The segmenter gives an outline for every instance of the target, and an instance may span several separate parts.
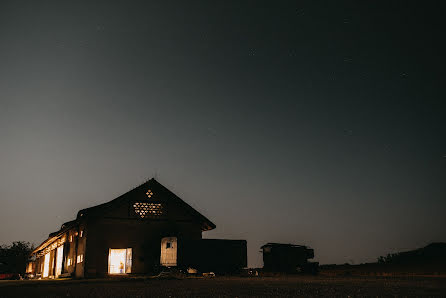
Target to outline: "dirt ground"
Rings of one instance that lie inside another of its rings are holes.
[[[91,280],[61,280],[0,281],[0,297],[254,297],[349,297],[385,297],[389,296],[414,297],[426,296],[433,297],[446,297],[446,277],[333,277],[311,276],[285,276],[283,277],[226,277],[183,279],[146,279],[140,278],[120,280],[99,279]]]

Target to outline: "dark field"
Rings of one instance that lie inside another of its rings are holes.
[[[365,296],[397,296],[408,297],[431,296],[446,297],[446,277],[324,277],[302,276],[286,276],[284,277],[262,277],[256,278],[226,277],[187,279],[154,279],[110,280],[70,280],[48,281],[0,281],[0,297],[122,297],[236,297],[260,296],[275,297],[306,297],[323,296],[327,297],[338,296],[354,296],[358,297]]]

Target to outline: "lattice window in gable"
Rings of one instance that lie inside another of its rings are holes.
[[[135,213],[141,218],[153,217],[157,217],[162,215],[163,213],[163,208],[162,204],[158,203],[137,202],[136,201],[133,205]]]

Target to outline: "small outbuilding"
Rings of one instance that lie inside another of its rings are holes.
[[[310,262],[307,260],[314,258],[314,250],[306,246],[302,245],[271,243],[267,243],[261,247],[263,254],[263,259],[264,265],[263,270],[267,272],[299,273],[299,272],[316,274],[318,270],[318,262]]]

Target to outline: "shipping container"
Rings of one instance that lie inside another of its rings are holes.
[[[185,240],[179,243],[179,266],[185,269],[192,268],[197,270],[200,272],[213,272],[221,274],[226,274],[239,273],[242,269],[247,267],[247,244],[246,240],[205,239],[199,240]]]

